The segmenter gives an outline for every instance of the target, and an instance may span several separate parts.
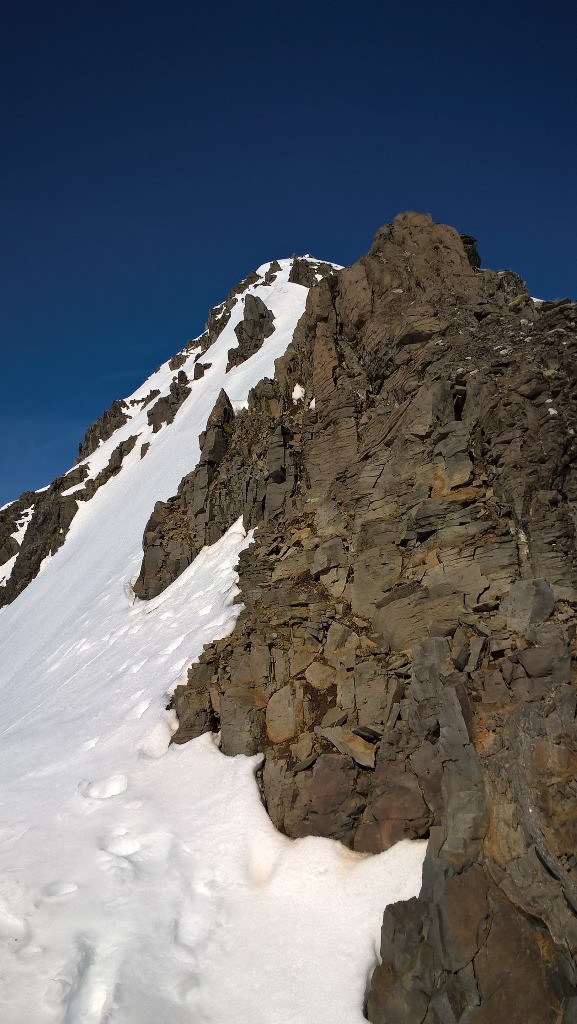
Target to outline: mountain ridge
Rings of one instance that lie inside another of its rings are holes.
[[[45,559],[55,554],[63,543],[77,510],[77,502],[90,500],[98,489],[120,471],[125,456],[129,454],[141,435],[140,451],[150,443],[149,434],[172,422],[182,403],[190,394],[189,379],[183,368],[188,366],[191,381],[201,380],[206,368],[200,357],[218,340],[239,301],[259,287],[266,291],[273,286],[278,274],[282,272],[289,284],[299,284],[308,271],[310,281],[327,273],[331,266],[308,255],[264,264],[233,288],[223,302],[210,310],[205,331],[163,364],[138,388],[125,399],[116,399],[88,429],[80,445],[76,465],[45,487],[35,491],[25,492],[0,510],[0,606],[11,602],[40,570]],[[22,534],[23,547],[16,539],[17,523],[23,512],[32,506],[31,529]],[[249,357],[249,350],[239,342],[237,359],[240,363]],[[136,434],[123,430],[126,425],[135,422]],[[145,410],[146,420],[139,424],[137,415]],[[107,443],[115,436],[118,442],[112,449]],[[255,343],[254,352],[262,345],[264,335]]]
[[[198,558],[239,526],[254,533],[252,546],[239,548],[239,591],[228,635],[209,637],[192,663],[185,659],[173,682],[168,737],[173,752],[217,729],[224,754],[265,755],[257,780],[271,821],[291,839],[333,838],[359,854],[384,854],[403,838],[428,840],[421,894],[385,910],[379,966],[374,970],[365,1012],[374,1024],[482,1024],[502,1015],[512,1022],[571,1023],[577,1002],[577,871],[575,650],[577,593],[575,422],[577,418],[577,305],[569,300],[536,302],[516,274],[482,269],[475,240],[420,214],[406,212],[378,231],[370,252],[346,270],[303,257],[264,265],[210,312],[206,333],[180,351],[125,402],[87,431],[81,463],[47,492],[43,547],[29,560],[39,567],[69,528],[74,541],[73,505],[90,493],[82,515],[98,516],[98,502],[143,460],[153,459],[159,473],[173,429],[180,460],[159,495],[152,477],[139,504],[144,546],[138,552],[133,538],[127,589],[144,615],[186,584]],[[29,493],[0,513],[0,547],[13,563],[4,596],[12,601],[29,582],[16,566],[35,536]],[[200,436],[185,458],[186,422],[201,423]],[[9,542],[24,529],[22,551]],[[205,403],[192,418],[195,394]],[[139,416],[139,438],[129,430]],[[107,521],[113,543],[114,516]]]
[[[277,364],[274,383],[259,385],[249,397],[250,430],[266,442],[237,502],[220,520],[211,501],[218,483],[201,479],[189,491],[190,508],[211,509],[210,527],[243,513],[246,526],[259,524],[253,549],[241,555],[239,573],[244,605],[233,635],[210,646],[172,701],[180,723],[173,742],[183,742],[206,729],[220,729],[222,749],[229,754],[267,752],[260,787],[274,823],[293,837],[317,833],[339,839],[360,851],[378,852],[404,836],[430,838],[420,904],[386,911],[382,955],[369,998],[369,1020],[490,1020],[495,993],[510,1019],[552,1021],[574,998],[573,844],[575,816],[569,811],[575,737],[573,655],[576,589],[573,462],[575,303],[534,303],[516,274],[481,271],[472,241],[419,215],[404,215],[378,233],[370,255],[313,289],[289,351]],[[220,453],[223,481],[238,475],[238,449],[247,451],[240,417]],[[560,746],[566,751],[555,803],[547,794]],[[543,951],[551,941],[557,950],[555,964]],[[154,525],[145,540],[145,550],[156,542]],[[539,916],[540,926],[526,926],[527,914]],[[463,902],[471,920],[459,920]]]

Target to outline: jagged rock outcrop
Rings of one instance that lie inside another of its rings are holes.
[[[12,534],[17,530],[17,526],[20,515],[26,506],[16,508],[11,506],[7,509],[0,511],[0,566],[5,564],[19,552],[19,544]]]
[[[38,573],[45,558],[55,553],[62,545],[78,507],[75,497],[62,493],[76,486],[86,478],[88,471],[86,466],[78,466],[74,470],[52,482],[48,488],[39,492],[24,492],[17,501],[8,506],[0,515],[0,531],[5,523],[0,539],[11,525],[15,527],[25,509],[31,510],[25,533],[13,554],[16,558],[11,574],[0,590],[0,606],[11,603]]]
[[[172,423],[179,409],[190,393],[188,376],[180,369],[176,378],[171,381],[168,395],[161,396],[148,411],[147,416],[148,422],[152,427],[154,434],[163,426]]]
[[[81,462],[89,456],[98,448],[100,443],[109,439],[116,430],[127,422],[129,417],[126,410],[126,403],[122,400],[114,400],[112,404],[88,429],[82,442],[79,446],[77,462]]]
[[[55,480],[44,490],[36,492],[24,492],[17,501],[12,503],[0,513],[0,567],[6,559],[2,559],[2,552],[10,550],[16,559],[8,579],[0,585],[0,606],[11,603],[39,572],[45,559],[55,554],[62,546],[81,502],[90,500],[97,491],[121,470],[124,458],[133,450],[137,440],[136,436],[131,436],[118,444],[111,454],[108,462],[93,479],[89,477],[89,467],[84,463]],[[22,519],[24,513],[26,520],[26,529],[19,543],[11,533]]]
[[[260,784],[270,816],[289,835],[333,835],[359,851],[381,851],[403,836],[430,838],[420,899],[386,910],[380,965],[375,974],[367,1011],[374,1024],[481,1022],[499,1020],[570,1023],[575,1013],[577,770],[574,657],[577,592],[575,437],[577,350],[577,307],[569,301],[534,304],[517,275],[481,270],[474,240],[419,214],[404,214],[379,231],[367,257],[312,288],[291,348],[278,364],[275,379],[254,389],[246,412],[222,424],[215,457],[164,506],[163,538],[194,520],[193,547],[216,537],[241,513],[247,526],[258,525],[254,546],[242,554],[239,570],[244,607],[232,636],[208,647],[172,700],[180,720],[176,743],[218,727],[225,753],[265,751]],[[161,583],[175,578],[168,547],[153,569]],[[153,529],[144,546],[164,550]]]
[[[253,271],[230,291],[225,301],[210,309],[204,333],[199,338],[190,340],[182,352],[176,354],[169,362],[170,369],[175,370],[180,368],[192,350],[198,349],[201,356],[216,341],[230,320],[233,309],[251,286],[258,285],[270,285],[275,281],[282,265],[277,261],[272,261],[263,274]],[[333,265],[316,260],[310,256],[300,257],[296,255],[292,257],[289,281],[308,287],[333,273],[335,269]],[[258,308],[259,297],[249,295],[249,320],[259,320],[259,315],[250,315],[252,302],[256,298]],[[238,364],[240,352],[231,349],[230,356],[237,352],[236,356],[229,363],[229,369]],[[239,343],[243,345],[242,328]],[[255,324],[248,327],[248,331],[254,330]],[[240,359],[249,358],[248,353]],[[270,336],[270,332],[262,338]]]
[[[198,380],[202,378],[207,370],[211,368],[212,363],[204,363],[197,361],[194,366],[193,376],[194,380]]]
[[[310,288],[317,282],[333,273],[334,269],[330,264],[313,260],[309,257],[300,258],[295,255],[292,259],[292,265],[289,277],[289,282],[294,283]]]
[[[248,293],[244,302],[243,318],[235,328],[235,332],[238,342],[238,347],[230,350],[228,356],[227,371],[240,364],[257,352],[263,344],[264,340],[274,332],[274,318],[272,313],[261,299],[257,296]]]
[[[205,332],[201,338],[189,344],[200,347],[202,353],[206,351],[217,339],[229,321],[233,309],[241,297],[252,285],[261,284],[267,285],[272,283],[276,278],[281,268],[278,261],[272,261],[261,278],[256,270],[252,272],[230,291],[225,301],[210,310]],[[310,257],[304,257],[292,256],[291,274],[288,279],[296,283],[304,283],[304,278],[312,272],[319,279],[333,273],[334,269],[332,265],[319,262]],[[298,262],[299,268],[295,271],[294,267]],[[303,280],[295,281],[299,275]]]
[[[252,271],[247,277],[230,291],[225,301],[210,309],[206,327],[205,334],[200,340],[201,352],[206,351],[210,345],[216,341],[228,323],[233,309],[240,297],[246,290],[260,281],[257,271]],[[268,272],[269,276],[268,280],[272,280],[274,273],[271,266]]]
[[[197,469],[184,477],[177,494],[167,502],[157,502],[146,528],[144,538],[145,552],[141,571],[134,585],[134,592],[140,598],[149,599],[161,592],[183,572],[205,544],[214,542],[223,533],[210,501],[210,486],[227,450],[234,413],[226,393],[222,390],[200,439],[201,455]]]

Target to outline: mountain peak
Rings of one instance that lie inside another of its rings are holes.
[[[372,1023],[493,1019],[495,1012],[516,1021],[568,1021],[577,991],[574,935],[577,741],[573,655],[577,628],[576,447],[577,304],[533,301],[516,273],[481,268],[474,238],[411,211],[378,231],[370,251],[345,270],[304,255],[261,265],[210,311],[206,328],[88,430],[77,465],[42,492],[30,492],[0,511],[4,609],[0,610],[4,738],[0,753],[4,816],[0,926],[8,935],[6,1008],[12,1020],[40,1019],[48,996],[56,1019],[140,1021],[228,1018],[234,1000],[236,1021],[361,1019],[367,977],[371,975],[366,1011]],[[285,969],[297,949],[298,971]]]

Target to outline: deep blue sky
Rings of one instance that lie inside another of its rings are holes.
[[[161,362],[203,329],[208,309],[255,266],[269,259],[306,251],[347,265],[366,251],[378,226],[406,208],[419,209],[478,237],[484,266],[512,267],[525,277],[533,294],[550,297],[577,293],[577,60],[577,6],[570,0],[486,0],[480,3],[426,0],[334,2],[315,0],[198,3],[182,0],[3,0],[0,37],[2,318],[1,322],[0,503],[43,484],[71,465],[84,430],[114,398],[128,394]]]

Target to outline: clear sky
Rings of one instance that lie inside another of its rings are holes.
[[[197,3],[192,0],[3,0],[0,31],[1,179],[0,503],[44,484],[71,465],[84,430],[115,398],[130,393],[155,367],[203,329],[208,308],[259,263],[300,251],[347,265],[367,251],[377,227],[405,208],[418,209],[477,236],[484,266],[516,268],[536,296],[553,297],[577,293],[577,6],[570,0],[486,0],[482,3],[423,0],[335,0]]]

